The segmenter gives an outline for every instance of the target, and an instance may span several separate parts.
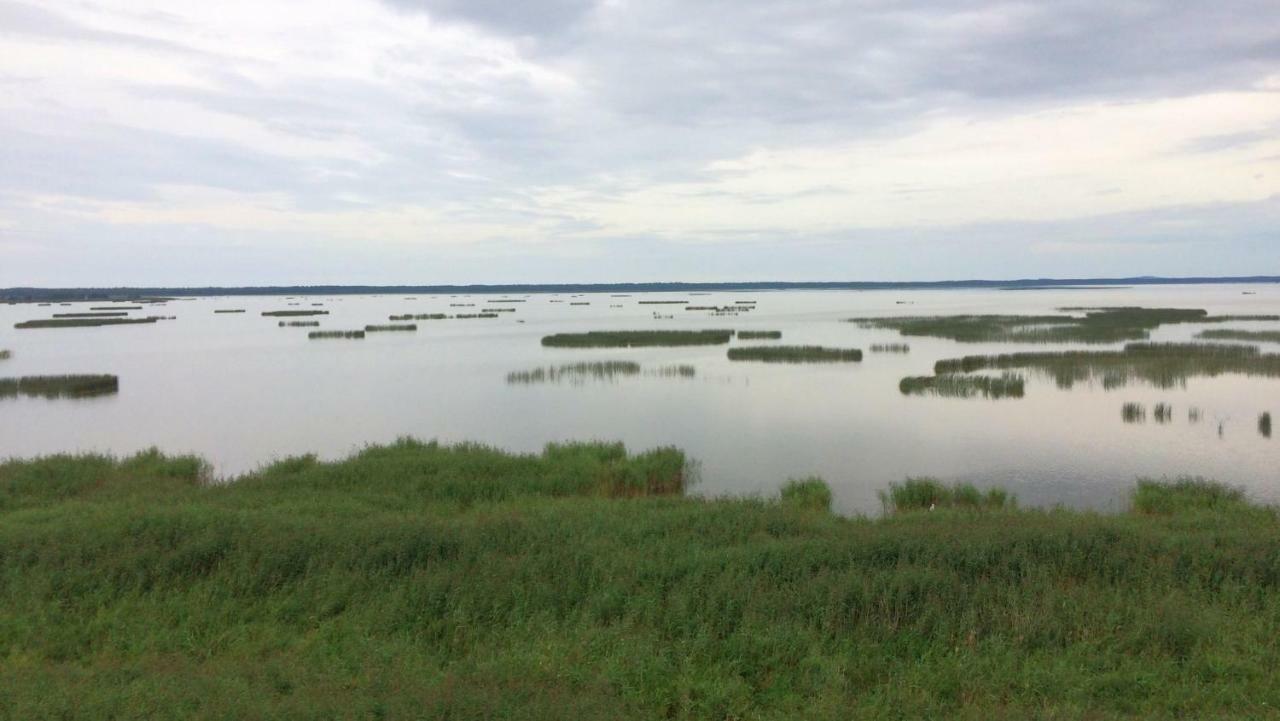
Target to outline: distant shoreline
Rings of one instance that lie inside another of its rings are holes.
[[[627,292],[631,293],[804,290],[927,290],[982,289],[1020,290],[1077,289],[1125,286],[1223,284],[1280,284],[1280,276],[1218,277],[1145,277],[1105,278],[915,281],[718,282],[511,284],[431,285],[344,285],[207,287],[106,287],[54,288],[20,287],[0,289],[0,302],[59,301],[123,299],[146,297],[264,296],[293,295],[459,294],[568,293]]]

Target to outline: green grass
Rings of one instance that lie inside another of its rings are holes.
[[[1250,509],[1243,490],[1201,478],[1183,477],[1171,481],[1144,479],[1138,481],[1137,486],[1131,497],[1131,506],[1135,513],[1154,515],[1184,514],[1199,511],[1238,511]]]
[[[1231,344],[1173,344],[1133,343],[1118,351],[1077,351],[966,356],[961,358],[940,360],[935,365],[935,374],[968,373],[987,370],[1032,370],[1049,375],[1061,388],[1069,388],[1078,382],[1100,381],[1107,390],[1122,387],[1133,381],[1141,381],[1162,389],[1181,387],[1190,377],[1228,374],[1280,378],[1280,354],[1263,354],[1257,347]]]
[[[847,320],[866,328],[894,329],[904,336],[927,336],[969,342],[1081,343],[1104,344],[1147,339],[1151,330],[1166,324],[1191,323],[1216,323],[1237,320],[1280,320],[1280,316],[1211,316],[1203,309],[1117,307],[1096,308],[1077,307],[1058,309],[1084,315],[974,315],[853,318]]]
[[[1025,379],[1021,375],[1006,373],[1001,376],[995,377],[979,375],[962,375],[948,374],[936,376],[913,376],[904,378],[900,381],[899,390],[904,395],[932,395],[944,397],[965,398],[980,396],[991,399],[1012,398],[1022,398],[1025,394]]]
[[[689,300],[641,300],[636,302],[640,305],[665,305],[688,304]]]
[[[416,324],[383,324],[381,325],[366,325],[364,329],[367,332],[390,332],[394,331],[401,332],[410,332],[417,331],[418,327]]]
[[[278,310],[274,311],[268,311],[262,312],[262,316],[273,317],[296,317],[307,316],[328,315],[330,311],[324,310]]]
[[[817,511],[830,512],[832,504],[832,493],[827,483],[820,477],[812,476],[801,479],[791,479],[782,486],[779,493],[779,499],[782,504],[792,507]]]
[[[1229,329],[1213,329],[1197,333],[1197,338],[1209,340],[1234,340],[1258,342],[1280,343],[1280,331],[1252,331]]]
[[[17,329],[60,328],[85,327],[94,327],[114,325],[145,324],[155,323],[160,318],[152,316],[144,318],[119,318],[115,317],[105,318],[70,318],[40,319],[20,322],[13,326]]]
[[[647,370],[645,374],[650,376],[662,378],[682,378],[687,379],[696,377],[696,369],[694,366],[685,364],[663,366]]]
[[[910,478],[901,483],[890,484],[888,490],[879,493],[881,503],[886,513],[906,513],[916,511],[930,511],[939,509],[956,508],[975,510],[999,510],[1016,506],[1016,499],[1000,488],[992,488],[983,493],[974,485],[966,483],[947,485],[935,479],[925,477],[921,478]]]
[[[541,344],[547,347],[587,348],[606,347],[688,346],[709,345],[716,345],[728,343],[734,334],[732,330],[709,330],[687,331],[661,330],[637,330],[633,331],[593,331],[581,333],[562,333],[542,337]]]
[[[730,361],[759,361],[773,363],[818,363],[841,362],[857,362],[862,360],[862,351],[858,349],[832,348],[817,346],[747,346],[730,348],[726,354]]]
[[[776,331],[760,330],[756,331],[748,330],[737,331],[737,338],[741,340],[766,339],[781,339],[782,335],[782,331]]]
[[[910,346],[906,344],[890,343],[892,344],[871,344],[870,351],[874,353],[897,353],[904,354],[910,352]]]
[[[280,321],[278,324],[279,327],[317,327],[320,325],[319,321]]]
[[[308,333],[308,339],[361,339],[365,338],[365,330],[332,330],[330,331],[312,331]]]
[[[0,398],[23,396],[51,399],[66,398],[86,398],[118,393],[119,385],[118,376],[105,374],[92,374],[90,375],[70,375],[28,376],[13,378],[0,378]]]
[[[535,456],[404,441],[332,463],[305,456],[283,460],[229,483],[208,484],[208,466],[197,458],[146,453],[120,460],[89,455],[0,463],[0,715],[15,719],[185,718],[664,719],[1273,719],[1279,706],[1280,526],[1275,512],[1217,492],[1168,484],[1139,487],[1133,512],[1112,515],[1015,509],[986,492],[945,486],[892,491],[896,512],[877,520],[820,513],[809,485],[777,500],[684,498],[684,458],[677,450],[634,455],[607,443],[557,446]]]

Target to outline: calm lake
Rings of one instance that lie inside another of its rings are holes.
[[[1005,486],[1024,504],[1119,509],[1137,476],[1199,475],[1244,486],[1259,500],[1280,502],[1280,436],[1268,439],[1259,432],[1258,417],[1264,410],[1280,417],[1280,380],[1232,375],[1190,378],[1183,387],[1161,389],[1138,383],[1110,390],[1089,382],[1062,390],[1049,378],[1028,373],[1025,397],[999,400],[904,396],[898,389],[904,375],[930,375],[935,361],[964,355],[1083,348],[1079,345],[973,344],[861,328],[841,319],[877,315],[1047,314],[1062,306],[1202,307],[1212,314],[1280,314],[1280,286],[1215,285],[1053,290],[784,291],[696,294],[447,296],[230,297],[175,301],[129,313],[177,317],[156,323],[113,327],[15,330],[14,323],[108,304],[0,305],[0,348],[14,351],[11,360],[0,360],[0,377],[105,372],[120,376],[119,393],[91,399],[0,398],[0,457],[26,457],[66,451],[132,452],[152,446],[205,456],[224,477],[285,456],[309,453],[332,459],[405,435],[448,442],[470,440],[514,450],[535,451],[551,440],[621,439],[634,451],[661,444],[679,446],[702,465],[698,494],[770,494],[787,478],[818,474],[830,482],[840,511],[878,512],[877,490],[911,475]],[[541,347],[544,334],[591,330],[710,328],[783,331],[782,341],[733,340],[733,344],[819,345],[868,349],[873,343],[909,343],[908,354],[867,353],[861,363],[775,364],[727,361],[726,346],[578,349]],[[318,330],[359,329],[402,313],[482,313],[486,308],[516,308],[495,319],[417,320],[418,332],[371,333],[363,340],[308,340],[309,328],[283,327],[263,310],[326,310]],[[694,377],[644,375],[552,383],[508,383],[507,373],[582,361],[638,361],[643,369],[693,365]],[[1166,325],[1151,333],[1152,342],[1189,340],[1206,327],[1280,331],[1280,322]],[[1125,423],[1120,409],[1127,402],[1174,407],[1170,422]],[[691,306],[720,306],[755,300],[755,311],[716,317],[678,305],[639,304],[639,300],[688,300]],[[1280,352],[1280,345],[1262,343],[1263,352]],[[245,309],[245,313],[215,314],[214,309]]]

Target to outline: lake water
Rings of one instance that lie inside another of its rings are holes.
[[[700,494],[770,494],[789,477],[819,474],[832,485],[840,511],[878,511],[877,490],[906,477],[923,475],[1007,487],[1024,504],[1120,509],[1136,477],[1192,474],[1243,485],[1259,500],[1280,501],[1280,437],[1266,440],[1257,429],[1261,411],[1280,416],[1280,380],[1231,376],[1190,378],[1185,388],[1162,390],[1138,384],[1110,391],[1088,383],[1063,391],[1051,380],[1029,374],[1025,398],[996,400],[903,396],[897,382],[905,375],[930,375],[935,360],[971,354],[1059,349],[1066,345],[968,344],[867,329],[840,320],[854,316],[981,313],[1051,313],[1060,306],[1194,307],[1216,314],[1280,314],[1280,286],[1219,285],[1070,290],[775,291],[698,294],[459,296],[232,297],[175,301],[131,314],[177,316],[157,324],[94,328],[14,330],[13,323],[106,304],[0,305],[0,347],[14,351],[0,366],[0,377],[69,373],[113,373],[121,379],[117,395],[84,400],[0,399],[0,456],[28,457],[62,451],[100,451],[123,454],[151,447],[206,456],[221,476],[240,473],[277,458],[311,452],[330,459],[405,435],[450,442],[472,440],[517,451],[535,451],[551,440],[622,439],[633,450],[676,444],[701,463]],[[629,329],[781,329],[784,343],[868,348],[871,343],[909,342],[909,355],[867,353],[862,363],[792,365],[728,362],[724,346],[628,349],[553,349],[540,346],[540,337],[554,332]],[[417,333],[372,333],[364,340],[307,340],[307,328],[281,328],[261,311],[309,309],[322,302],[321,329],[356,329],[400,313],[477,312],[488,306],[518,308],[495,319],[418,321]],[[647,367],[688,364],[696,368],[695,378],[624,377],[613,381],[524,385],[508,384],[506,373],[583,360],[634,360]],[[713,317],[675,305],[640,305],[639,300],[687,299],[697,306],[756,300],[757,310],[734,317]],[[1120,406],[1127,402],[1173,404],[1172,423],[1124,424]],[[1152,334],[1152,341],[1187,340],[1205,325],[1164,325]],[[1280,323],[1233,323],[1211,326],[1279,330]],[[498,297],[524,298],[524,303],[487,304]],[[244,314],[214,314],[215,308],[244,308]],[[1201,422],[1189,422],[1187,409],[1201,408]]]

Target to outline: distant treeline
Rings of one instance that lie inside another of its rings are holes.
[[[433,285],[356,286],[336,285],[295,286],[203,287],[32,288],[24,287],[0,289],[0,302],[40,302],[90,300],[132,300],[137,298],[263,295],[433,294],[592,293],[608,293],[789,290],[900,290],[923,289],[1022,289],[1138,285],[1280,283],[1280,276],[1170,278],[1147,276],[1132,278],[973,280],[878,282],[842,281],[798,282],[659,283],[459,285]]]

